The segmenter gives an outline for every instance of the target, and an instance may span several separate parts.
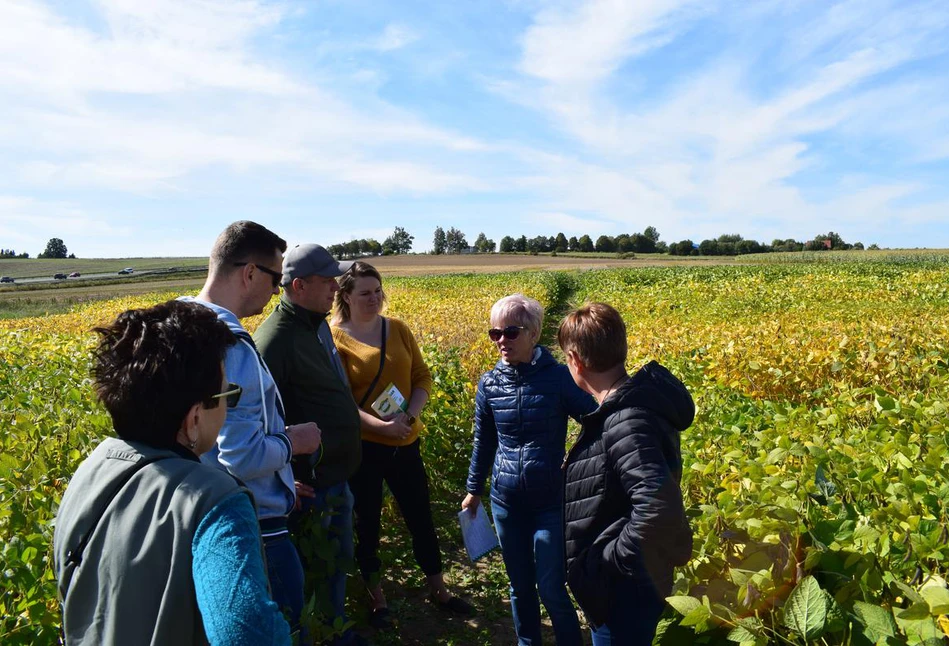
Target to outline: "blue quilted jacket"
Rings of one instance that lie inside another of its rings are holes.
[[[483,496],[489,469],[493,466],[491,499],[502,504],[523,503],[537,507],[560,506],[563,498],[562,464],[565,453],[567,417],[579,418],[596,409],[596,401],[574,383],[566,367],[556,361],[546,348],[537,345],[531,362],[511,366],[499,360],[495,368],[483,374],[478,385],[475,406],[474,444],[466,487],[467,492]]]

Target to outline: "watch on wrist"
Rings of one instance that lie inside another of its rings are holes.
[[[416,417],[412,415],[409,415],[407,422],[409,426],[413,426],[416,421]]]

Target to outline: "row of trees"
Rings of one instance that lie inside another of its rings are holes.
[[[860,242],[851,244],[844,241],[840,235],[832,231],[826,234],[821,234],[806,242],[802,242],[791,239],[774,239],[770,245],[746,239],[736,234],[728,234],[720,236],[716,239],[707,239],[698,244],[688,239],[668,244],[668,254],[673,255],[731,256],[758,253],[801,251],[848,250],[862,250],[866,247]],[[875,244],[868,248],[879,249]]]
[[[62,239],[58,238],[51,238],[48,242],[44,251],[38,254],[37,258],[75,258],[75,254],[69,254],[66,246]],[[12,249],[0,249],[0,258],[8,258],[30,259],[29,253],[23,252],[18,254]]]
[[[432,254],[493,253],[496,249],[502,253],[587,252],[620,253],[667,253],[674,255],[728,256],[785,251],[807,251],[865,249],[861,242],[849,244],[836,232],[818,235],[810,241],[802,242],[791,239],[776,239],[767,244],[744,238],[737,234],[726,234],[714,239],[706,239],[697,244],[688,239],[668,244],[660,240],[659,231],[650,225],[642,233],[622,234],[615,236],[601,235],[595,241],[588,235],[566,237],[562,232],[554,236],[517,237],[504,236],[498,246],[482,232],[478,236],[473,246],[469,244],[464,233],[455,227],[445,230],[439,226],[434,231]],[[348,258],[369,255],[405,254],[411,251],[414,237],[401,227],[395,227],[393,233],[381,244],[372,239],[353,240],[328,247],[333,256]],[[869,249],[877,249],[877,245],[871,245]]]
[[[327,250],[336,258],[352,258],[366,256],[405,254],[411,250],[414,237],[401,227],[395,227],[393,234],[386,238],[381,244],[373,238],[353,240],[328,246]]]

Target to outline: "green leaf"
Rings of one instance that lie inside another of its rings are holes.
[[[932,615],[949,614],[949,590],[940,586],[924,586],[920,591],[920,593],[926,601],[930,609]]]
[[[748,642],[753,642],[757,639],[756,635],[743,626],[739,625],[728,633],[727,637],[728,641],[741,643]]]
[[[808,640],[814,639],[822,634],[825,630],[827,603],[823,591],[813,576],[809,576],[802,579],[791,593],[784,609],[784,624]]]
[[[863,633],[873,643],[891,637],[895,637],[898,630],[895,620],[891,611],[882,607],[857,600],[854,604],[854,613],[863,627]]]
[[[684,616],[688,614],[697,608],[703,606],[700,600],[694,597],[688,596],[672,596],[666,598],[666,601],[679,613]]]
[[[921,603],[915,603],[908,608],[898,612],[896,616],[900,619],[911,620],[916,620],[930,617],[930,607],[928,603],[923,602]]]
[[[705,630],[708,620],[711,616],[711,613],[709,609],[703,605],[700,605],[684,616],[680,623],[682,626],[694,626],[697,632],[701,632]]]

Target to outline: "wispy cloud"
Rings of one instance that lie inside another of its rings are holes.
[[[551,124],[582,146],[588,160],[569,172],[545,202],[545,208],[579,214],[589,209],[619,222],[614,231],[665,221],[680,230],[725,221],[746,232],[765,231],[757,222],[781,222],[787,234],[807,233],[807,226],[826,226],[825,221],[917,217],[920,209],[901,206],[900,200],[926,188],[922,183],[899,184],[868,177],[863,185],[849,185],[841,179],[850,172],[816,144],[816,137],[834,137],[858,144],[890,132],[901,145],[914,141],[919,159],[936,159],[943,153],[949,125],[943,109],[901,96],[898,82],[888,76],[894,69],[946,53],[949,6],[937,3],[845,2],[832,5],[804,5],[815,13],[803,19],[787,15],[787,5],[740,15],[750,22],[710,58],[689,69],[670,68],[658,91],[619,100],[620,70],[643,58],[655,63],[657,50],[679,46],[700,19],[733,30],[736,18],[726,3],[702,5],[702,12],[688,2],[665,1],[630,3],[591,0],[568,9],[540,10],[525,33],[520,68],[523,79],[498,81],[492,89],[547,116]],[[817,168],[838,176],[838,197],[822,202],[809,199],[797,178]],[[885,97],[884,105],[921,107],[929,132],[917,121],[920,111],[885,114],[871,106],[874,97]],[[786,62],[774,77],[761,77],[759,66],[772,59],[775,42]],[[930,71],[922,87],[944,89],[940,73]],[[846,216],[834,210],[844,207],[851,209]],[[746,35],[760,29],[760,38]]]
[[[286,14],[278,7],[251,2],[214,1],[193,3],[104,0],[98,4],[108,27],[102,34],[68,22],[44,6],[23,0],[0,6],[0,95],[8,125],[0,131],[5,145],[24,151],[17,176],[34,185],[49,181],[61,186],[92,186],[122,191],[147,192],[175,190],[178,178],[203,168],[222,166],[241,170],[273,168],[382,192],[440,193],[446,190],[474,190],[484,186],[484,181],[424,160],[426,147],[448,155],[485,147],[474,138],[427,125],[406,111],[377,101],[365,107],[355,104],[325,88],[254,59],[250,42],[277,27]],[[407,45],[416,35],[408,28],[390,24],[372,46],[386,51]],[[386,150],[394,145],[419,152],[412,163]]]

